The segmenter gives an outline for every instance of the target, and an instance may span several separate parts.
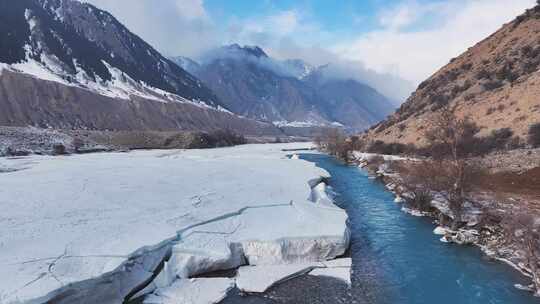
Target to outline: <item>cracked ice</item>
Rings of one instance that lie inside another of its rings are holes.
[[[282,149],[301,148],[307,144],[284,144],[280,145],[251,145],[223,149],[176,151],[145,151],[80,155],[61,157],[34,156],[18,159],[0,159],[0,166],[16,167],[22,163],[29,164],[25,170],[0,174],[0,271],[0,303],[41,302],[52,300],[56,303],[120,303],[128,296],[150,294],[151,303],[165,303],[164,297],[183,297],[182,291],[202,288],[209,280],[189,280],[192,276],[210,271],[249,266],[302,265],[330,260],[342,255],[348,247],[348,233],[345,213],[331,204],[323,185],[308,185],[309,181],[328,176],[325,171],[306,161],[287,158]],[[216,280],[218,291],[208,297],[218,299],[231,288],[231,280]]]

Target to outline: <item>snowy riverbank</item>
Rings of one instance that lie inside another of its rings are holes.
[[[313,271],[320,275],[347,277],[350,260],[345,259],[330,263],[326,262],[342,255],[348,247],[349,237],[345,212],[329,203],[321,178],[329,176],[327,172],[306,161],[288,158],[283,149],[303,148],[308,144],[283,144],[279,145],[250,145],[224,149],[176,151],[140,151],[129,153],[108,153],[54,157],[36,156],[14,159],[0,159],[0,167],[6,169],[0,176],[0,260],[0,303],[40,303],[52,300],[56,303],[119,303],[130,298],[147,295],[146,303],[168,303],[172,300],[190,297],[204,289],[205,297],[197,297],[198,303],[215,303],[240,281],[240,289],[256,291],[295,274]],[[241,267],[238,278],[189,278],[208,272]],[[278,271],[284,275],[271,278],[265,275]]]

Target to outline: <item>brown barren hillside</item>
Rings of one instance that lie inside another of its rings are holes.
[[[449,63],[427,80],[420,84],[418,88],[397,112],[384,121],[371,128],[365,136],[370,140],[381,140],[385,142],[411,143],[423,145],[423,132],[430,117],[446,104],[454,105],[458,116],[469,116],[481,129],[480,136],[488,135],[491,131],[503,128],[509,128],[524,141],[530,125],[540,122],[540,6],[536,6],[514,20]]]

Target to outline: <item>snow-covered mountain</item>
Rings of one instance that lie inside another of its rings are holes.
[[[130,129],[200,129],[230,127],[230,120],[238,121],[243,119],[232,115],[223,107],[216,96],[198,79],[162,55],[150,45],[124,27],[114,16],[90,4],[74,0],[0,0],[0,106],[3,110],[0,116],[0,124],[15,125],[35,125],[51,127],[66,127]]]
[[[200,66],[200,64],[194,60],[190,58],[182,56],[176,56],[178,57],[174,57],[170,58],[174,63],[178,65],[186,71],[192,71],[198,69]]]
[[[1,18],[6,22],[7,29],[1,31],[0,38],[3,46],[0,51],[0,61],[11,65],[12,69],[28,73],[44,79],[60,81],[93,89],[101,93],[119,97],[127,97],[131,94],[139,94],[143,96],[156,96],[160,98],[169,93],[191,100],[201,101],[211,106],[218,106],[217,98],[200,81],[174,64],[137,36],[133,34],[108,13],[98,9],[89,4],[71,0],[24,0],[12,1],[2,0]]]
[[[211,51],[202,57],[200,63],[186,64],[195,61],[183,59],[175,60],[178,64],[185,67],[212,89],[227,108],[233,112],[250,118],[272,122],[278,126],[304,127],[341,126],[354,131],[362,130],[383,119],[394,110],[394,105],[385,97],[370,87],[352,79],[339,79],[328,77],[325,67],[315,67],[299,59],[282,61],[271,58],[259,46],[241,46],[234,44]]]

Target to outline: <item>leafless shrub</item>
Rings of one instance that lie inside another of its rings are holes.
[[[360,137],[356,136],[352,136],[348,139],[350,140],[351,148],[354,151],[362,151],[365,147],[365,143]]]
[[[492,81],[488,81],[484,83],[483,84],[483,88],[484,86],[485,90],[490,91],[495,90],[502,87],[505,84],[500,80],[490,80]]]
[[[466,198],[472,189],[472,181],[478,176],[479,168],[470,158],[475,152],[474,147],[475,135],[479,130],[477,126],[468,118],[459,118],[455,116],[453,109],[445,107],[429,121],[430,128],[424,133],[431,149],[431,159],[425,161],[418,166],[415,171],[411,171],[412,178],[418,180],[418,184],[422,185],[428,189],[436,191],[445,197],[454,216],[455,224],[458,225],[461,221],[461,217]]]
[[[77,153],[83,148],[85,144],[83,139],[79,137],[74,137],[72,143],[74,150]]]
[[[368,170],[372,172],[376,172],[381,165],[385,163],[385,160],[383,156],[377,155],[376,155],[369,160],[367,167]]]
[[[528,142],[534,147],[540,147],[540,123],[535,123],[537,124],[534,124],[529,127],[528,138]]]
[[[196,133],[194,139],[189,143],[188,148],[191,149],[200,149],[220,147],[225,147],[238,145],[242,145],[248,143],[245,137],[237,134],[232,131],[228,130],[217,130],[212,132],[206,133]]]
[[[530,213],[521,212],[516,214],[511,214],[503,219],[502,226],[507,236],[506,239],[511,240],[518,245],[519,249],[524,253],[528,265],[531,271],[534,286],[540,295],[540,222],[538,217]]]
[[[432,164],[426,160],[421,162],[414,162],[401,167],[399,171],[402,179],[403,184],[407,190],[413,193],[414,197],[410,200],[408,202],[412,208],[423,211],[431,211],[432,208],[430,203],[432,199],[430,185],[426,182],[433,178],[436,173],[432,169]]]
[[[466,94],[464,97],[465,102],[466,101],[470,101],[474,99],[476,96],[476,95],[472,93],[468,93],[470,94]]]
[[[477,72],[476,77],[478,80],[485,79],[490,79],[491,75],[490,74],[487,70],[483,69],[481,69],[481,70]]]
[[[67,151],[65,145],[61,143],[57,143],[52,146],[53,151],[53,155],[63,155],[67,154]]]
[[[330,154],[347,163],[351,161],[351,153],[353,150],[353,146],[351,140],[347,138],[345,134],[339,129],[327,129],[323,135],[317,138],[315,142],[319,150],[325,151]]]

